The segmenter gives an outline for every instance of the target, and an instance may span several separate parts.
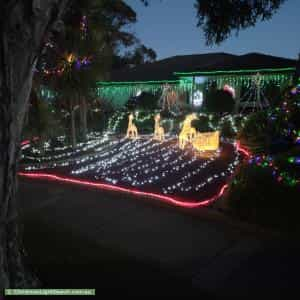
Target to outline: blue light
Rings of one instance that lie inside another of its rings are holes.
[[[206,77],[201,76],[199,77],[195,77],[195,84],[204,84],[206,80]]]

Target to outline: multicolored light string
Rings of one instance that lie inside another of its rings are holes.
[[[277,182],[283,183],[289,186],[295,186],[299,184],[300,183],[300,179],[296,178],[285,171],[281,171],[278,166],[277,167],[275,163],[273,157],[272,157],[268,155],[264,155],[260,156],[254,156],[249,159],[249,164],[255,165],[264,168],[270,168],[272,172],[273,177],[276,178]],[[288,159],[289,162],[292,163],[296,162],[300,163],[300,159],[298,156],[297,158],[293,157]]]
[[[83,15],[80,22],[80,28],[82,35],[82,39],[85,39],[87,34],[88,26],[87,16],[85,15]]]
[[[294,157],[296,156],[292,156],[288,158],[288,162],[292,164],[299,165],[300,165],[300,156]]]

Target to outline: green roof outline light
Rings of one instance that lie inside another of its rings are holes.
[[[262,73],[267,73],[288,72],[292,72],[296,71],[296,67],[290,67],[286,68],[270,68],[254,69],[250,69],[230,70],[226,71],[226,70],[203,71],[185,72],[175,72],[172,74],[179,76],[184,76],[203,75],[210,76],[221,75],[232,74],[232,75],[237,74],[241,74]]]
[[[176,84],[180,83],[181,80],[179,79],[177,80],[171,80],[151,81],[128,81],[124,82],[122,81],[118,82],[114,81],[101,81],[97,82],[97,85],[136,85],[141,84],[139,85],[152,84]]]

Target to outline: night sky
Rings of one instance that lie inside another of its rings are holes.
[[[205,46],[204,34],[201,29],[196,27],[196,10],[194,7],[195,0],[151,0],[150,6],[146,7],[141,4],[139,0],[125,0],[137,13],[138,17],[138,21],[135,25],[131,26],[131,30],[136,33],[138,37],[146,46],[151,47],[158,53],[158,59],[176,55],[194,54],[212,52],[226,52],[236,54],[243,54],[251,52],[260,52],[277,56],[293,58],[297,58],[300,51],[299,31],[300,29],[300,0],[288,0],[270,21],[259,23],[254,27],[240,32],[239,37],[234,36],[229,39],[218,47],[209,47]]]

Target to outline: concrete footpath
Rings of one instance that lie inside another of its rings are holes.
[[[298,243],[257,231],[250,226],[243,226],[218,213],[206,208],[193,210],[173,208],[150,199],[143,199],[121,194],[38,180],[20,179],[19,194],[22,221],[24,225],[24,241],[31,263],[41,269],[55,263],[66,269],[80,259],[86,262],[86,272],[96,264],[97,254],[101,259],[101,249],[109,249],[134,260],[133,265],[142,267],[137,272],[146,272],[152,268],[152,273],[148,273],[147,281],[154,279],[158,273],[161,281],[165,280],[164,274],[169,277],[165,282],[174,277],[177,284],[183,283],[187,291],[201,291],[214,297],[223,296],[236,296],[242,299],[259,295],[264,291],[269,296],[280,298],[289,290],[298,289],[298,272],[300,264]],[[128,276],[126,285],[133,288],[136,277]],[[51,253],[55,253],[55,257],[51,257]],[[114,265],[113,270],[119,272]],[[114,255],[110,259],[114,262]],[[42,256],[41,251],[46,251]],[[80,253],[75,249],[81,249]],[[109,265],[104,268],[110,269]]]

